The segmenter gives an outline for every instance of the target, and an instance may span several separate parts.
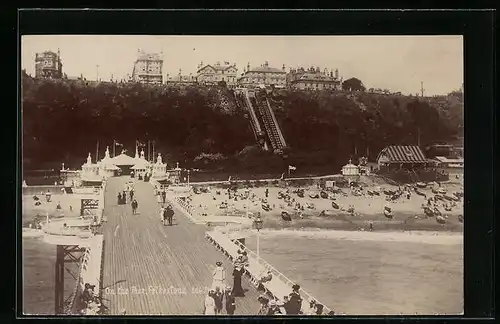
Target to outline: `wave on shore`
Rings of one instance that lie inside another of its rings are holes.
[[[301,230],[292,230],[284,229],[282,230],[261,230],[260,235],[265,237],[286,236],[290,236],[305,237],[313,239],[332,239],[358,241],[374,241],[397,242],[408,242],[447,245],[463,244],[463,233],[451,232],[410,231],[402,232],[378,232],[356,231],[330,230],[313,229]]]

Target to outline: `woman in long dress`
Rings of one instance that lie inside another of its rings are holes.
[[[222,291],[224,290],[225,286],[225,270],[223,266],[221,261],[217,261],[216,263],[216,267],[213,272],[213,282],[212,289],[217,289],[217,287]]]
[[[207,295],[206,294],[204,305],[205,309],[204,310],[204,314],[207,315],[215,315],[215,301],[213,297],[213,292],[211,289]]]
[[[237,266],[236,266],[233,271],[234,282],[233,283],[233,290],[232,292],[235,297],[243,297],[245,296],[241,283],[241,278],[243,273],[243,269],[241,267]]]

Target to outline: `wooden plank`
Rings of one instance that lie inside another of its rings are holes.
[[[114,288],[115,295],[103,294],[111,315],[117,315],[123,307],[128,315],[198,315],[203,313],[204,294],[197,294],[196,291],[202,291],[212,285],[211,274],[216,261],[222,260],[227,270],[228,283],[232,285],[231,270],[231,263],[205,238],[206,226],[191,223],[180,211],[175,210],[175,224],[171,226],[163,226],[159,219],[158,211],[159,207],[151,185],[144,182],[137,182],[135,186],[136,198],[139,204],[139,215],[132,215],[130,206],[116,206],[116,194],[122,190],[126,178],[109,178],[105,195],[105,213],[108,221],[104,229],[105,242],[103,277],[103,287]],[[244,288],[249,288],[246,297],[238,298],[236,314],[247,315],[255,314],[258,309],[257,298],[258,294],[248,281],[244,281]],[[118,287],[124,289],[128,288],[128,294],[118,295]],[[139,289],[132,291],[133,286]]]

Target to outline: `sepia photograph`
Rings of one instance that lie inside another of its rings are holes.
[[[464,62],[463,36],[398,36],[104,35],[23,35],[20,40],[20,68],[22,149],[22,260],[22,314],[30,315],[116,316],[121,315],[206,315],[218,316],[457,315],[464,313]]]

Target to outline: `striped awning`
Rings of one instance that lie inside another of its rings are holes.
[[[382,156],[386,158],[388,163],[426,163],[428,162],[420,148],[417,146],[388,146],[381,151],[377,160]]]

